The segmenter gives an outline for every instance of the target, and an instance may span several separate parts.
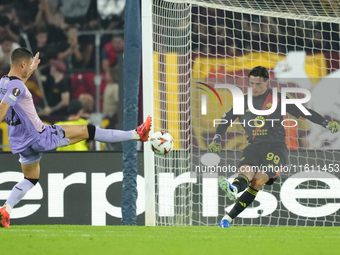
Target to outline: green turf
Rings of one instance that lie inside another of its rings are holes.
[[[313,254],[322,255],[340,254],[340,228],[336,227],[234,227],[230,229],[220,229],[216,227],[146,227],[112,226],[101,227],[89,226],[55,225],[49,226],[33,225],[28,226],[13,226],[9,229],[0,229],[0,254],[5,255],[9,254],[26,255],[32,254],[36,255],[45,254],[51,255],[56,254],[91,254],[96,255],[105,254],[146,254],[150,255],[157,254],[207,254],[212,255],[217,254],[248,255],[267,254],[274,255],[289,254],[309,255]]]

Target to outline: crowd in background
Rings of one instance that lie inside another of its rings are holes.
[[[114,120],[117,113],[118,95],[117,73],[116,69],[118,64],[117,56],[123,53],[124,47],[124,38],[121,32],[124,25],[123,10],[114,9],[109,13],[110,8],[105,8],[99,4],[106,1],[88,0],[0,0],[0,76],[6,75],[10,67],[10,56],[12,51],[19,47],[28,47],[34,54],[40,52],[40,61],[38,77],[32,77],[31,83],[26,84],[32,92],[38,113],[42,119],[51,122],[66,120],[70,115],[69,106],[72,99],[76,99],[82,102],[83,110],[80,117],[87,118],[94,110],[94,98],[95,94],[93,80],[96,68],[95,63],[95,35],[78,34],[84,31],[116,31],[115,35],[105,34],[101,36],[100,49],[100,70],[103,80],[102,97],[104,101],[101,106],[105,116]],[[78,93],[74,86],[90,87],[90,89],[83,89]],[[41,81],[43,90],[35,89],[38,83],[37,79]],[[44,93],[47,103],[43,99],[42,93]],[[108,5],[112,0],[106,0]]]
[[[203,7],[194,7],[192,11],[192,47],[194,52],[210,54],[216,54],[222,56],[235,56],[247,53],[251,51],[258,51],[271,52],[281,54],[285,54],[290,51],[302,50],[312,53],[318,53],[328,51],[339,51],[339,24],[334,23],[311,21],[306,21],[294,19],[280,18],[240,13]]]

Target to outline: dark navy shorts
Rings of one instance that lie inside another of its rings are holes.
[[[255,169],[265,171],[268,175],[270,179],[266,184],[271,185],[279,176],[283,168],[286,164],[288,159],[288,152],[286,144],[282,143],[278,144],[274,143],[261,143],[257,144],[251,144],[244,148],[239,164],[239,168],[244,165],[257,166]]]
[[[69,145],[69,139],[65,138],[65,133],[62,127],[58,125],[46,125],[46,129],[40,134],[40,139],[31,145],[25,150],[19,153],[20,157],[19,162],[22,164],[30,164],[34,163],[38,161],[42,158],[42,152],[52,150],[60,147]]]

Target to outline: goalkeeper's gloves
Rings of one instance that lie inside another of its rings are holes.
[[[330,122],[326,120],[324,120],[322,124],[322,126],[323,126],[327,129],[331,131],[332,134],[336,133],[337,131],[338,133],[339,128],[339,124],[335,121],[330,121]]]
[[[208,150],[210,152],[219,154],[221,151],[221,137],[222,139],[221,135],[217,134],[216,134],[213,139],[213,141],[210,145],[209,143]]]

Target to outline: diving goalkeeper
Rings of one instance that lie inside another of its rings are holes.
[[[278,104],[277,109],[266,118],[279,121],[266,121],[263,116],[258,116],[247,110],[244,115],[233,115],[233,107],[221,117],[228,121],[226,125],[222,123],[218,125],[213,141],[209,146],[209,152],[220,153],[221,149],[221,140],[226,131],[229,126],[229,123],[237,118],[244,123],[244,128],[247,135],[249,144],[243,151],[238,168],[238,176],[231,185],[225,177],[220,177],[218,181],[219,186],[226,194],[229,199],[233,201],[237,200],[237,193],[241,192],[247,189],[238,199],[230,212],[226,214],[218,224],[221,228],[230,228],[229,224],[246,208],[253,202],[258,192],[264,184],[272,185],[279,175],[281,171],[280,167],[285,166],[287,161],[288,152],[285,139],[285,130],[281,123],[283,117],[281,114],[281,104]],[[255,109],[259,109],[266,110],[271,107],[272,99],[272,89],[267,88],[269,81],[269,75],[267,69],[262,66],[257,66],[252,69],[248,75],[253,97],[253,105]],[[333,134],[339,130],[339,124],[335,121],[330,122],[311,109],[307,109],[312,115],[305,115],[295,104],[287,104],[286,111],[297,118],[303,117],[330,130]],[[244,94],[245,109],[248,109],[247,100],[247,94]],[[281,93],[278,91],[278,101],[281,97]],[[248,121],[253,124],[247,125]],[[290,95],[285,95],[290,99]],[[265,170],[263,166],[267,166]]]

